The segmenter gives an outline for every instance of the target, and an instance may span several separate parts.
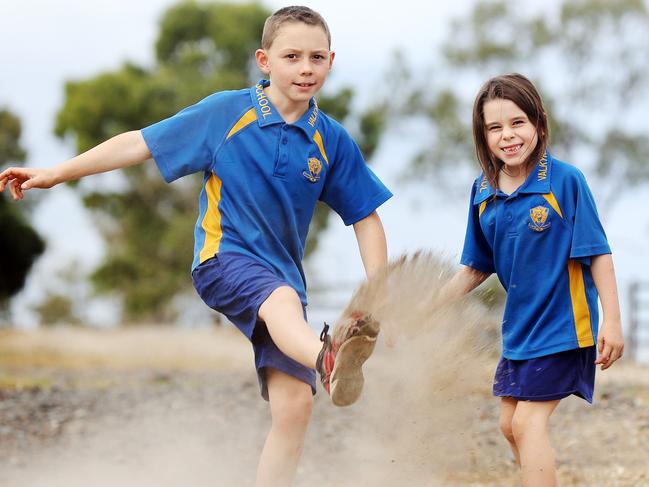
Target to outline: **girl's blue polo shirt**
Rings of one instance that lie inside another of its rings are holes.
[[[502,327],[503,356],[513,360],[528,359],[577,348],[592,346],[596,342],[598,323],[598,295],[590,272],[590,257],[611,252],[597,212],[595,202],[582,173],[575,167],[555,159],[548,153],[535,167],[523,185],[509,196],[498,189],[494,197],[494,190],[483,174],[476,180],[472,190],[469,217],[461,263],[486,273],[496,272],[507,293]]]
[[[306,113],[293,124],[286,124],[263,91],[270,81],[263,80],[249,89],[216,93],[167,119],[142,129],[143,136],[164,178],[168,182],[194,172],[203,172],[203,184],[199,200],[199,215],[196,223],[193,269],[219,252],[231,252],[246,255],[260,262],[284,279],[297,291],[306,306],[305,280],[302,264],[308,229],[318,200],[323,201],[340,215],[347,226],[368,216],[392,195],[367,166],[357,145],[341,125],[318,110],[317,104],[312,99]]]

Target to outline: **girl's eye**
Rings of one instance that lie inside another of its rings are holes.
[[[500,126],[495,125],[493,126],[488,127],[488,131],[493,132],[500,130]]]

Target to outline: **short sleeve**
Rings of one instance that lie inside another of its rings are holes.
[[[492,249],[485,236],[480,225],[479,205],[473,203],[476,195],[477,184],[474,183],[472,187],[469,210],[466,234],[462,253],[460,261],[461,264],[489,274],[495,272]]]
[[[611,253],[605,232],[599,218],[594,198],[582,173],[579,171],[575,179],[576,183],[575,205],[572,240],[570,252],[570,258],[578,260],[586,264],[590,263],[589,257],[599,255]]]
[[[226,128],[223,123],[223,93],[216,93],[193,105],[184,109],[171,117],[144,128],[141,132],[150,151],[165,181],[170,182],[189,174],[197,172],[207,171],[211,169],[215,149],[223,138]]]
[[[352,138],[342,129],[336,146],[335,157],[331,164],[320,199],[333,209],[342,219],[346,225],[351,225],[361,220],[369,215],[393,195],[366,164],[359,148]]]

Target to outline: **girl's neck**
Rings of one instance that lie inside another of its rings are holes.
[[[517,190],[525,181],[529,173],[529,169],[524,166],[519,166],[516,168],[509,168],[503,164],[500,169],[497,176],[498,187],[506,194],[511,194]]]

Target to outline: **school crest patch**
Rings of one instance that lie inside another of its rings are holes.
[[[308,171],[303,171],[303,175],[306,179],[312,183],[316,183],[320,179],[320,175],[322,168],[322,164],[318,158],[313,157],[308,159]]]
[[[549,211],[547,207],[542,206],[538,206],[530,209],[530,217],[531,221],[528,225],[529,228],[535,231],[540,232],[545,230],[550,227],[551,223],[549,222],[546,223]]]

